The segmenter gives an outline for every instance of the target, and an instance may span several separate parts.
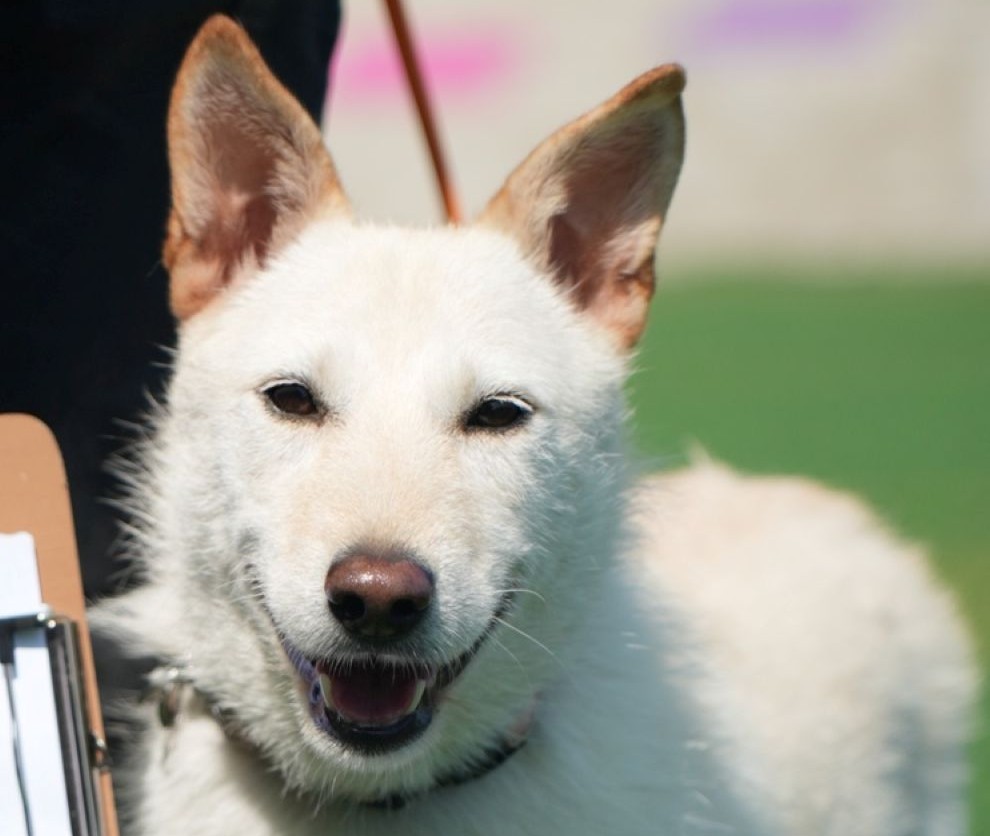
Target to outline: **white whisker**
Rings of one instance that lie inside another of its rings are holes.
[[[515,632],[524,638],[528,640],[547,653],[555,661],[559,663],[559,660],[554,652],[544,644],[529,634],[501,618],[496,616],[494,620],[501,625]]]
[[[522,594],[529,594],[539,599],[542,603],[546,604],[546,598],[538,592],[534,590],[526,588],[509,588],[507,589],[502,589],[497,591],[499,595],[504,595],[517,593]]]

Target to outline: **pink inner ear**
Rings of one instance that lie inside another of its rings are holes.
[[[318,128],[303,108],[271,73],[243,30],[230,20],[217,15],[207,22],[187,53],[174,86],[168,121],[169,159],[172,175],[173,204],[163,256],[171,275],[170,295],[174,312],[181,320],[196,314],[233,283],[245,278],[295,235],[316,213],[350,214]]]
[[[272,149],[259,138],[251,136],[245,128],[228,118],[210,124],[205,138],[208,158],[212,160],[215,177],[224,190],[249,194],[257,194],[262,191],[272,172],[274,155]]]
[[[593,280],[596,273],[596,248],[586,240],[567,212],[552,217],[549,222],[549,244],[548,259],[550,269],[557,282],[568,288],[576,304],[582,308],[587,308],[598,289],[598,284]]]
[[[212,214],[208,216],[201,240],[204,253],[216,258],[223,264],[224,282],[228,279],[232,270],[241,262],[252,259],[262,263],[269,250],[277,218],[276,206],[270,191],[275,168],[275,150],[247,133],[242,127],[227,119],[212,124],[204,139],[207,145],[207,158],[213,160],[212,185]]]
[[[549,219],[548,264],[559,281],[571,287],[576,303],[586,308],[609,281],[641,274],[643,264],[652,257],[652,241],[645,250],[642,245],[642,227],[657,215],[663,199],[659,174],[653,156],[659,144],[655,125],[649,129],[628,125],[625,134],[599,138],[577,152],[564,176],[566,196],[564,210]]]
[[[634,80],[605,103],[557,131],[522,162],[483,211],[480,222],[516,238],[522,252],[570,293],[575,304],[612,334],[622,349],[632,348],[642,331],[655,282],[653,266],[657,238],[682,165],[685,124],[680,99],[685,77],[679,65],[660,66]]]
[[[215,257],[224,265],[222,279],[225,283],[238,264],[253,260],[259,264],[263,263],[268,252],[276,220],[276,213],[271,201],[265,196],[232,195],[228,193],[218,195],[216,201],[218,215],[206,232],[202,242],[204,254]]]

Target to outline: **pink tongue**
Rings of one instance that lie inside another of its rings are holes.
[[[375,666],[367,666],[353,669],[344,674],[338,674],[332,678],[332,700],[339,716],[352,723],[383,726],[395,722],[405,715],[415,692],[417,681],[415,674],[391,670]]]

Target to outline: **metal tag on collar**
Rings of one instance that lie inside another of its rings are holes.
[[[148,686],[144,698],[148,700],[155,699],[157,703],[159,721],[164,728],[173,728],[181,710],[183,698],[187,687],[193,681],[182,667],[175,665],[157,667],[147,676]]]

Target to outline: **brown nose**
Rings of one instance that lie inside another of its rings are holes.
[[[410,632],[424,617],[430,605],[434,589],[433,577],[428,570],[412,560],[358,554],[345,557],[332,565],[326,577],[325,590],[332,616],[349,632],[360,637],[380,640],[398,638]]]

